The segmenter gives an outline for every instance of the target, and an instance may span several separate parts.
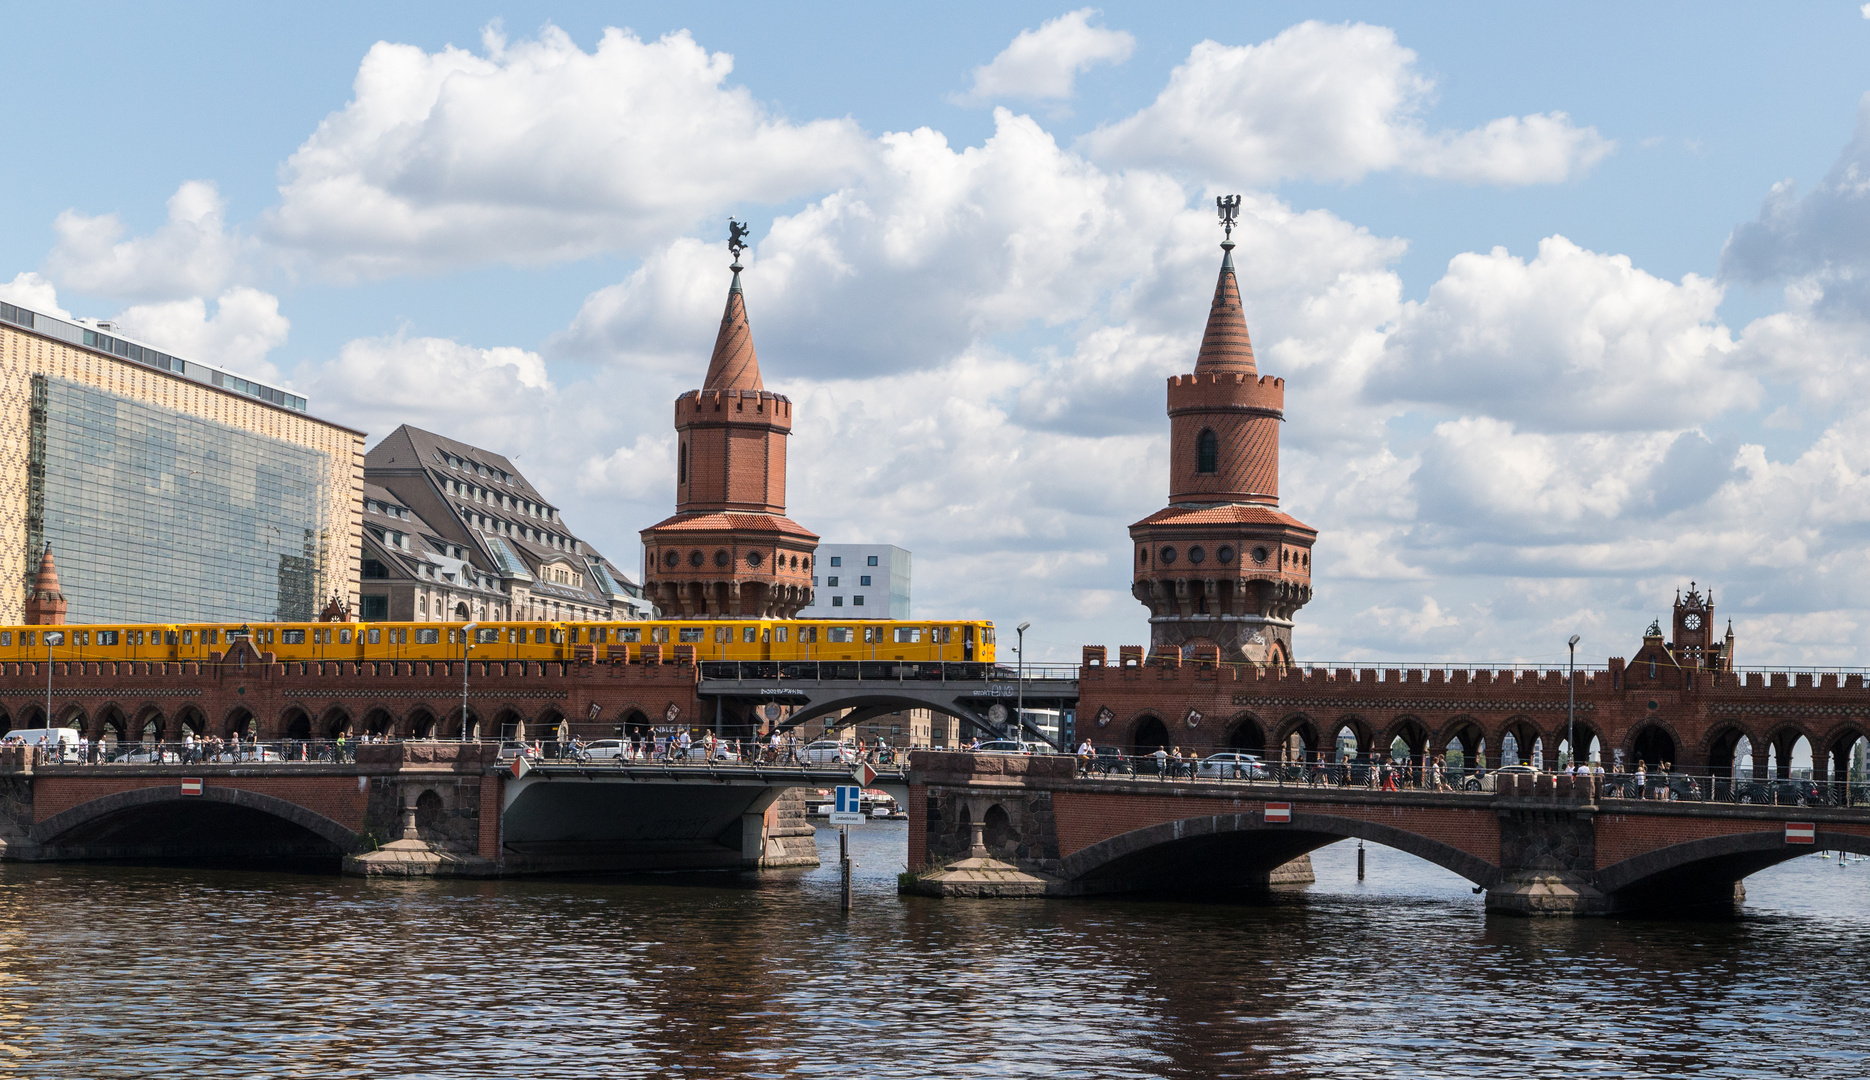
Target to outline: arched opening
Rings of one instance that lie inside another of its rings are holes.
[[[1860,797],[1846,797],[1858,795],[1852,788],[1865,783],[1864,775],[1866,754],[1870,754],[1870,740],[1857,730],[1849,729],[1833,736],[1823,755],[1824,776],[1820,778],[1832,785],[1832,803],[1839,805],[1853,805],[1866,800]]]
[[[1389,732],[1390,738],[1386,749],[1391,762],[1409,771],[1409,780],[1419,783],[1424,779],[1429,759],[1429,733],[1425,725],[1416,717],[1402,717],[1392,724]]]
[[[525,727],[522,717],[514,710],[507,708],[501,710],[497,717],[497,723],[500,739],[504,741],[523,740],[526,736]]]
[[[1160,719],[1152,715],[1143,718],[1136,726],[1132,750],[1135,755],[1140,756],[1154,753],[1159,748],[1166,749],[1169,745],[1169,735],[1165,723]]]
[[[244,867],[267,861],[287,868],[336,873],[343,854],[356,849],[356,837],[334,821],[285,801],[247,791],[210,787],[199,797],[177,797],[165,789],[143,789],[106,796],[54,816],[38,826],[45,833],[44,847],[61,859],[101,859],[191,863],[232,861]]]
[[[301,708],[293,707],[286,710],[281,719],[281,726],[287,740],[308,741],[312,736],[312,722],[310,716]]]
[[[101,710],[98,717],[98,729],[95,733],[95,740],[103,750],[112,750],[118,743],[127,741],[130,722],[119,708],[113,705]]]
[[[417,828],[426,831],[432,830],[442,821],[443,811],[443,800],[439,793],[432,789],[425,789],[417,798],[415,804]]]
[[[431,739],[435,736],[437,720],[427,708],[418,707],[409,713],[408,722],[409,736],[414,739]]]
[[[185,733],[191,733],[197,738],[203,737],[207,730],[207,718],[199,709],[193,706],[186,706],[179,713],[177,717],[177,731],[173,734],[178,739]]]
[[[374,738],[381,738],[392,732],[395,726],[395,718],[385,709],[379,707],[373,709],[366,713],[363,719],[363,729],[365,734]]]
[[[332,707],[325,712],[321,718],[319,728],[327,739],[335,740],[341,736],[350,734],[353,729],[352,720],[348,712],[339,707]]]
[[[1248,714],[1242,714],[1233,723],[1228,733],[1225,745],[1228,749],[1254,753],[1264,758],[1265,746],[1265,737],[1264,730],[1254,717]]]
[[[1483,758],[1485,732],[1472,717],[1458,717],[1446,728],[1440,751],[1445,775],[1450,783],[1457,788],[1461,787],[1468,773],[1478,767]]]
[[[1643,763],[1649,772],[1656,772],[1666,764],[1671,765],[1676,761],[1676,744],[1674,738],[1667,730],[1658,725],[1651,724],[1640,729],[1632,741],[1632,752],[1634,761]]]
[[[454,618],[458,621],[467,621],[469,613],[468,608],[464,601],[455,605]]]
[[[1739,747],[1746,739],[1744,730],[1734,725],[1715,729],[1710,736],[1707,753],[1707,764],[1716,798],[1725,798],[1737,771]]]
[[[1535,758],[1535,749],[1541,742],[1539,730],[1525,716],[1516,716],[1508,720],[1503,726],[1501,740],[1500,765],[1535,765],[1543,767],[1543,763]]]
[[[983,842],[990,854],[1011,862],[1016,855],[1012,838],[1009,816],[1004,808],[996,803],[988,808],[983,816]]]
[[[479,715],[471,708],[464,714],[458,706],[451,713],[445,729],[459,739],[476,740],[481,737],[481,721]]]
[[[1218,470],[1218,438],[1211,429],[1203,429],[1198,436],[1196,443],[1196,472],[1202,474],[1215,474]]]
[[[548,708],[539,715],[534,723],[534,739],[541,743],[544,754],[549,757],[559,757],[560,747],[569,733],[564,714],[555,708]]]
[[[243,707],[236,707],[225,716],[223,729],[226,737],[231,738],[237,735],[243,742],[252,740],[254,734],[253,714]]]
[[[1326,753],[1331,760],[1339,764],[1358,760],[1368,760],[1374,747],[1374,739],[1367,726],[1359,717],[1346,717],[1341,719],[1332,733]]]

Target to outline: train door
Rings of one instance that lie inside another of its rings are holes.
[[[974,660],[976,652],[975,632],[976,628],[971,625],[963,626],[963,662],[970,662]]]

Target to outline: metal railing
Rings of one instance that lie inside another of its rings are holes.
[[[1433,792],[1491,796],[1502,793],[1510,781],[1516,794],[1534,795],[1546,790],[1537,781],[1548,781],[1554,794],[1563,778],[1567,789],[1590,780],[1599,799],[1695,802],[1821,808],[1870,807],[1870,779],[1823,781],[1797,778],[1757,778],[1720,772],[1622,772],[1567,778],[1564,773],[1538,772],[1524,766],[1498,770],[1398,763],[1344,762],[1288,763],[1258,761],[1211,761],[1195,757],[1100,754],[1078,760],[1078,776],[1093,779],[1224,782],[1260,787],[1322,789],[1338,788],[1399,792]]]
[[[699,665],[702,679],[774,683],[789,680],[862,681],[905,683],[1014,683],[1021,677],[1018,667],[999,663],[967,662],[865,661],[702,661]],[[1028,665],[1023,669],[1026,683],[1044,680],[1077,681],[1079,666],[1054,664]]]

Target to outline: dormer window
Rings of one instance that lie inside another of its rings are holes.
[[[1197,438],[1196,453],[1196,472],[1202,474],[1212,474],[1218,471],[1218,440],[1212,429],[1204,429]]]

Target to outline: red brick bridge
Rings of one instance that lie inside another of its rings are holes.
[[[1103,778],[1078,775],[1076,758],[928,752],[911,755],[909,889],[939,895],[1071,895],[1264,887],[1275,869],[1326,844],[1352,838],[1390,846],[1450,870],[1486,890],[1488,909],[1521,914],[1602,914],[1634,910],[1682,910],[1733,903],[1745,876],[1798,855],[1824,849],[1870,854],[1870,808],[1825,808],[1603,798],[1591,782],[1550,775],[1502,784],[1502,792],[1395,792],[1240,781],[1165,781],[1151,777]],[[1810,825],[1814,843],[1788,842],[1803,835]]]

